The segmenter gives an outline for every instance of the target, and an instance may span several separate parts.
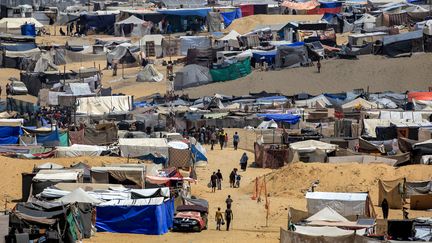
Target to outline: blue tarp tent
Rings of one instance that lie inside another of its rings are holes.
[[[167,15],[184,16],[195,16],[206,17],[208,13],[213,9],[209,8],[191,8],[189,9],[157,9],[156,11],[159,13]]]
[[[195,159],[195,162],[202,161],[208,161],[207,157],[200,151],[198,150],[194,144],[192,144],[191,147],[191,151]]]
[[[39,144],[45,146],[59,146],[60,144],[60,135],[57,129],[49,133],[45,133],[39,134],[36,135],[38,145]]]
[[[274,63],[275,63],[276,52],[278,51],[274,50],[266,51],[257,50],[253,50],[252,52],[253,56],[252,57],[255,61],[256,63],[260,63],[262,58],[270,65],[272,65]]]
[[[257,114],[257,116],[261,117],[265,117],[264,118],[266,121],[273,120],[276,122],[282,122],[290,124],[295,124],[299,122],[300,118],[300,116],[299,115],[287,114]]]
[[[236,8],[235,11],[227,12],[222,12],[220,13],[223,18],[225,27],[228,27],[234,20],[242,17],[241,11],[240,8]]]
[[[85,31],[92,30],[93,30],[97,33],[114,34],[114,27],[116,20],[116,16],[115,14],[103,15],[91,15],[85,14],[80,16],[80,23],[83,23],[85,27]]]
[[[27,23],[21,26],[21,35],[26,36],[36,36],[36,28],[35,24],[31,23]]]
[[[11,144],[17,144],[19,140],[19,136],[23,134],[21,127],[17,126],[0,126],[0,144],[4,145]]]
[[[154,235],[161,235],[167,233],[173,225],[174,211],[174,200],[171,199],[164,202],[162,198],[150,198],[148,199],[120,200],[114,200],[99,205],[96,209],[96,227],[98,232],[127,233]]]

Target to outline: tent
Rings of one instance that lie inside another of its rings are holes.
[[[402,209],[404,202],[403,194],[405,190],[405,180],[402,178],[390,181],[384,181],[380,179],[378,183],[379,191],[378,200],[378,204],[380,207],[384,199],[386,199],[388,203],[390,209]]]
[[[149,33],[148,35],[144,35],[138,42],[134,43],[135,46],[139,46],[141,50],[145,50],[146,55],[149,56],[153,52],[150,49],[151,46],[154,46],[154,53],[156,57],[162,57],[163,55],[162,42],[165,36],[158,34],[150,35]]]
[[[38,30],[44,26],[38,21],[34,18],[3,18],[1,19],[0,20],[0,32],[6,33],[21,34],[21,26],[26,24],[27,23],[32,23],[34,24],[36,29]]]
[[[92,183],[102,183],[107,184],[105,183],[118,184],[127,184],[132,185],[139,188],[144,188],[145,183],[146,169],[146,165],[142,164],[137,164],[135,167],[133,164],[128,167],[121,167],[113,165],[113,166],[96,167],[92,167],[90,171],[91,179]]]
[[[82,23],[81,25],[80,32],[84,34],[97,34],[101,33],[106,34],[113,34],[114,32],[114,27],[116,19],[116,14],[82,14],[79,19],[78,23]]]
[[[77,102],[78,104],[76,112],[79,114],[100,115],[109,114],[121,114],[126,113],[132,110],[132,100],[130,96],[101,96],[97,97],[87,97],[77,98]]]
[[[137,75],[137,82],[159,82],[163,80],[164,76],[157,70],[153,64],[148,64],[142,70],[141,69]]]
[[[275,64],[276,68],[292,67],[296,67],[308,64],[310,61],[308,57],[308,52],[306,46],[302,45],[303,46],[279,46],[277,47],[277,51],[275,59]]]
[[[104,152],[109,151],[108,147],[104,146],[88,145],[76,144],[74,144],[68,147],[56,147],[56,157],[73,157],[86,156],[90,156],[94,157],[95,156],[99,156]]]
[[[299,122],[300,118],[300,116],[291,114],[280,114],[270,113],[268,114],[257,114],[258,117],[263,117],[265,121],[273,120],[276,122],[281,122],[291,124],[295,124]]]
[[[328,153],[335,151],[338,147],[338,145],[323,142],[314,140],[307,140],[305,141],[301,141],[292,143],[291,142],[289,146],[292,150],[300,152],[313,152],[316,150],[320,150],[324,151]]]
[[[259,125],[258,125],[257,129],[277,129],[278,127],[277,123],[273,120],[269,120],[271,121],[264,121]]]
[[[32,178],[32,195],[36,195],[43,191],[47,187],[54,185],[60,182],[69,182],[71,183],[82,182],[83,177],[82,170],[41,170]]]
[[[173,224],[174,212],[174,200],[172,199],[164,201],[164,197],[157,197],[155,198],[123,200],[112,200],[98,205],[96,209],[96,227],[99,232],[128,233],[155,235],[161,235],[167,233]]]
[[[119,64],[125,65],[132,65],[137,64],[137,59],[135,55],[133,54],[129,48],[125,46],[120,45],[107,54],[107,62],[112,65],[116,62]]]
[[[197,86],[210,83],[213,81],[212,76],[211,76],[208,68],[207,67],[199,66],[201,65],[191,64],[193,65],[188,65],[184,67],[176,73],[175,79],[174,82],[174,89],[176,90],[180,90],[186,88]]]
[[[180,39],[180,54],[184,56],[186,56],[188,51],[188,49],[199,48],[210,48],[211,46],[211,42],[209,37],[205,36],[181,36]]]
[[[370,208],[372,205],[370,201],[368,193],[348,193],[326,192],[307,192],[306,195],[308,213],[313,214],[317,213],[323,209],[328,206],[342,216],[346,217],[359,215],[358,216],[374,217]]]
[[[371,15],[367,13],[366,12],[363,16],[355,21],[354,20],[354,25],[364,29],[372,29],[376,27],[377,17]]]
[[[150,34],[150,30],[152,26],[151,22],[147,22],[133,15],[128,18],[124,20],[115,23],[115,36],[136,36],[140,37],[145,35]]]
[[[296,100],[295,102],[295,106],[298,107],[317,108],[325,108],[332,105],[332,104],[327,98],[325,95],[320,95],[309,99],[303,100]]]
[[[317,221],[336,222],[348,222],[349,220],[344,217],[330,207],[328,206],[325,207],[316,213],[306,219],[306,221]]]
[[[423,31],[421,30],[414,31],[395,35],[383,36],[383,54],[392,57],[396,57],[402,55],[409,55],[415,52],[423,52]]]
[[[120,152],[122,157],[137,157],[147,155],[147,154],[158,153],[168,158],[169,153],[168,151],[169,147],[166,138],[119,138],[119,146]]]
[[[0,144],[4,145],[13,144],[18,144],[19,138],[23,133],[23,132],[20,126],[2,126],[0,123]]]
[[[229,47],[232,47],[239,48],[239,42],[237,38],[238,37],[241,35],[236,31],[235,30],[231,30],[228,34],[224,36],[219,39],[218,39],[215,41],[222,42],[227,42]]]
[[[181,8],[179,9],[158,9],[156,10],[157,12],[165,15],[184,16],[193,16],[206,17],[209,12],[212,11],[212,8]]]
[[[89,194],[82,189],[80,188],[78,188],[76,189],[70,193],[58,199],[58,201],[66,204],[75,203],[83,203],[96,204],[100,204],[102,201]]]
[[[376,103],[368,101],[362,98],[358,98],[342,105],[342,108],[345,109],[363,109],[361,108],[368,109],[374,109],[378,108],[378,105]]]
[[[216,69],[211,69],[210,72],[213,81],[228,81],[237,79],[246,76],[252,72],[251,63],[250,65],[251,61],[250,58],[245,58],[229,65],[228,67],[223,67]]]

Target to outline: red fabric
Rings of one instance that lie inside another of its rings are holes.
[[[418,100],[422,100],[427,101],[432,100],[432,92],[409,92],[408,95],[408,101],[412,101],[412,99]]]
[[[32,155],[39,158],[49,158],[54,157],[55,153],[55,150],[54,150],[47,152],[43,153],[39,153],[33,154]]]
[[[307,11],[307,14],[312,15],[323,14],[327,13],[331,13],[336,14],[341,12],[341,7],[337,8],[317,8],[310,10]]]
[[[78,131],[69,131],[69,137],[72,145],[73,144],[84,144],[84,129],[82,129]]]
[[[240,8],[242,13],[242,17],[251,16],[249,15],[254,15],[254,5],[240,5]]]
[[[313,1],[303,2],[305,3],[300,3],[289,1],[284,1],[281,5],[281,6],[286,7],[291,9],[302,10],[310,10],[314,9],[318,6],[320,6],[319,2],[315,0],[311,0]]]

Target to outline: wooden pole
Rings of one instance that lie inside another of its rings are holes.
[[[264,176],[263,183],[265,195],[266,204],[265,202],[266,214],[266,227],[268,227],[269,211],[270,209],[269,208],[270,204],[269,206],[269,201],[267,192],[266,181],[265,174]]]

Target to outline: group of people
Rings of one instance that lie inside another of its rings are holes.
[[[229,231],[231,223],[233,219],[233,213],[231,208],[233,201],[230,195],[228,195],[228,196],[225,202],[226,202],[226,209],[223,216],[221,209],[219,206],[218,210],[215,215],[216,226],[216,230],[221,230],[221,226],[225,224],[226,224],[226,230]],[[225,221],[224,219],[225,217]]]
[[[197,129],[192,129],[192,130],[188,132],[185,129],[183,132],[183,136],[190,136],[194,137],[202,144],[210,144],[211,146],[211,150],[214,150],[215,144],[219,143],[221,151],[222,150],[228,146],[229,136],[227,132],[222,128],[219,128],[207,126],[208,127],[202,126],[201,128]],[[239,132],[235,132],[232,138],[234,150],[237,150],[240,141],[240,137],[238,133]]]

